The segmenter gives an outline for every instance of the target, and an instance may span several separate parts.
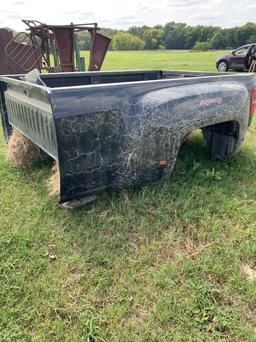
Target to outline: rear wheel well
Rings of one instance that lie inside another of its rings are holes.
[[[207,144],[209,150],[210,158],[214,160],[223,160],[232,155],[236,152],[238,148],[239,134],[239,129],[240,127],[238,121],[227,121],[229,122],[218,123],[213,125],[202,127],[203,136]]]

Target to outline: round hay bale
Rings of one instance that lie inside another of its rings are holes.
[[[52,174],[48,180],[47,183],[47,187],[49,195],[55,197],[59,196],[60,192],[60,179],[59,166],[57,162],[56,161],[52,168]]]
[[[22,134],[18,129],[13,129],[12,134],[8,142],[7,149],[7,158],[11,165],[17,167],[28,167],[37,161],[42,160],[46,158],[47,154],[43,151],[29,139]]]

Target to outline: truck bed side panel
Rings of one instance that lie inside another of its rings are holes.
[[[81,197],[95,193],[109,187],[121,187],[135,185],[140,185],[161,179],[170,173],[175,163],[178,151],[185,135],[194,129],[229,121],[234,121],[238,123],[239,131],[230,154],[234,153],[239,147],[243,139],[248,126],[250,96],[245,86],[237,82],[216,83],[188,85],[177,87],[164,87],[149,91],[146,85],[137,86],[136,93],[133,87],[123,87],[112,89],[107,87],[100,90],[96,88],[70,89],[64,92],[59,90],[52,92],[51,96],[56,124],[56,129],[61,178],[61,201],[66,201],[76,197]]]
[[[59,162],[61,187],[60,202],[66,201],[94,194],[107,188],[141,185],[162,179],[169,175],[175,163],[179,148],[186,134],[198,128],[203,128],[213,158],[223,159],[237,152],[244,138],[249,122],[251,91],[255,86],[255,77],[249,74],[243,75],[192,77],[176,79],[167,79],[174,76],[170,72],[157,71],[153,80],[148,80],[148,74],[132,72],[93,74],[42,76],[43,79],[53,83],[54,88],[47,87],[43,81],[38,84],[18,78],[0,77],[5,87],[4,99],[7,112],[2,116],[7,135],[11,125],[18,129]],[[78,85],[58,87],[59,82],[69,84],[69,77],[77,79]],[[117,82],[121,78],[130,82],[104,84],[109,78]],[[83,77],[89,77],[87,86],[81,84]],[[166,79],[157,79],[163,75]],[[139,77],[141,81],[133,81]]]

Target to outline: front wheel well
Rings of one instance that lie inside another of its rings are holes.
[[[219,73],[220,72],[227,72],[229,69],[229,64],[227,60],[221,59],[223,60],[221,60],[217,63],[216,67]]]
[[[228,68],[229,66],[229,64],[227,60],[226,59],[222,59],[217,62],[217,67],[221,62],[225,62],[227,65]]]

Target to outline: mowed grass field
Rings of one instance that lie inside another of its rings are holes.
[[[50,174],[51,162],[40,163],[27,170],[14,169],[8,164],[5,155],[6,147],[1,133],[0,142],[0,341],[146,341],[256,341],[256,263],[256,127],[254,122],[239,153],[225,162],[211,162],[199,130],[182,146],[174,171],[164,182],[137,189],[125,189],[99,195],[97,201],[75,211],[68,211],[60,208],[55,200],[49,197],[46,190],[46,183]],[[198,70],[214,70],[214,59],[222,52],[198,53],[161,51],[157,52],[109,52],[104,69],[135,69],[152,68]]]
[[[152,69],[179,70],[208,71],[216,71],[216,58],[228,52],[226,51],[194,52],[186,50],[158,50],[154,51],[109,51],[106,56],[102,70],[111,70]],[[86,65],[88,65],[88,52],[84,50],[81,54],[86,60]]]

